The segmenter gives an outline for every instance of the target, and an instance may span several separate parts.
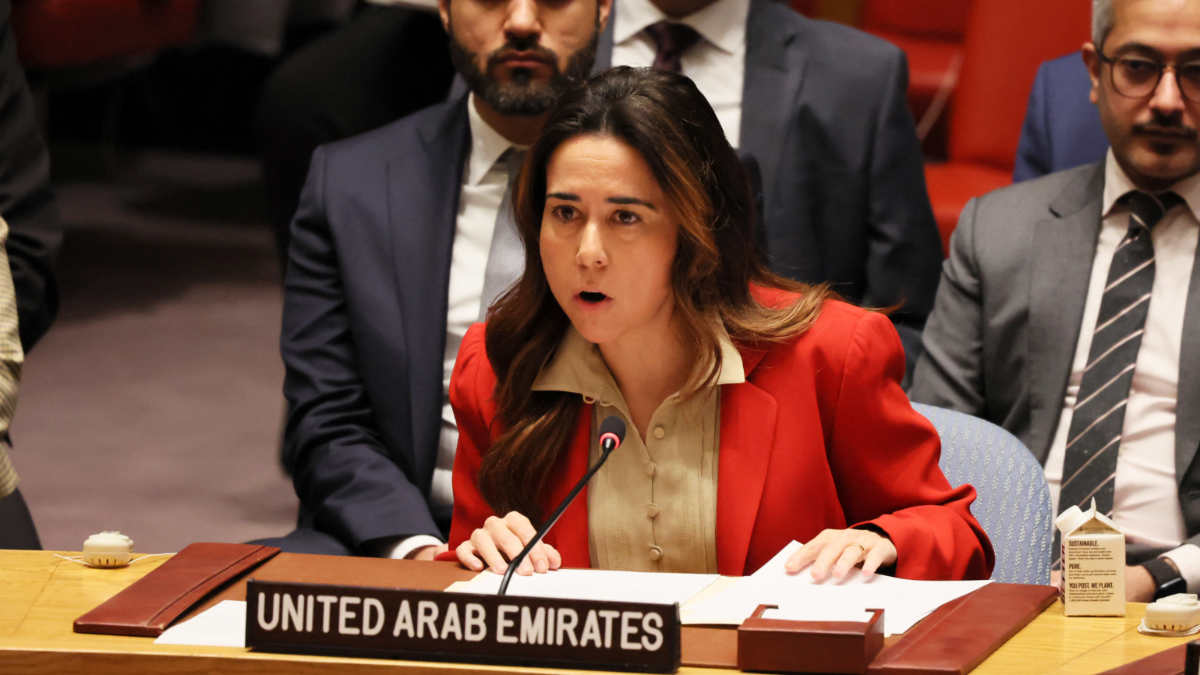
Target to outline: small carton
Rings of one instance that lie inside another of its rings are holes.
[[[1109,518],[1097,512],[1094,499],[1088,511],[1082,511],[1076,506],[1071,507],[1058,516],[1055,522],[1061,536],[1062,577],[1061,584],[1064,612],[1068,616],[1124,616],[1126,611],[1125,592],[1125,536]]]

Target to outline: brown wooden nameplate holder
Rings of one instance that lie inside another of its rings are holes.
[[[275,547],[247,544],[215,543],[191,543],[161,565],[103,603],[74,620],[74,632],[157,637],[185,611],[203,601],[205,597],[272,557],[280,550]]]
[[[680,663],[680,625],[678,605],[593,601],[455,593],[338,585],[260,581],[252,579],[247,582],[246,646],[261,651],[427,660],[466,661],[552,667],[586,668],[668,673],[677,671]]]
[[[772,605],[759,605],[752,615],[741,624],[737,631],[738,643],[737,660],[739,670],[750,671],[801,672],[812,673],[864,673],[883,645],[883,610],[874,608],[872,618],[865,622],[819,621],[799,621],[763,618],[763,613]]]
[[[1052,586],[1015,584],[994,582],[945,604],[904,633],[899,640],[887,647],[870,665],[869,672],[875,675],[962,675],[968,673],[1057,599],[1058,589]]]

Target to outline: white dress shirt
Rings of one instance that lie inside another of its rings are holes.
[[[508,183],[507,168],[500,158],[513,144],[488,125],[476,112],[474,93],[468,98],[468,116],[471,144],[464,169],[453,244],[448,288],[445,350],[443,356],[443,396],[442,419],[437,460],[432,479],[430,499],[434,505],[447,506],[453,503],[452,470],[459,435],[449,400],[449,383],[458,350],[467,328],[479,320],[485,276],[496,218]],[[427,535],[417,535],[401,540],[383,552],[387,557],[403,558],[419,547],[442,544],[439,539]]]
[[[739,146],[746,47],[746,25],[749,9],[749,0],[717,0],[704,8],[675,21],[690,26],[698,32],[702,39],[682,53],[680,61],[682,73],[692,79],[714,109],[731,145]],[[612,65],[647,67],[653,65],[656,53],[655,41],[644,31],[650,25],[670,18],[648,0],[619,0],[614,9]]]
[[[1159,548],[1177,547],[1166,553],[1187,581],[1189,592],[1200,590],[1200,547],[1186,543],[1187,533],[1178,497],[1178,482],[1175,470],[1175,420],[1184,313],[1200,227],[1196,209],[1200,206],[1200,174],[1179,182],[1171,188],[1188,204],[1170,210],[1151,231],[1155,257],[1155,275],[1143,338],[1139,349],[1125,413],[1115,479],[1113,520],[1125,532],[1127,541]],[[1129,209],[1116,200],[1135,188],[1109,149],[1106,162],[1101,229],[1093,263],[1081,328],[1058,426],[1044,467],[1057,514],[1066,440],[1109,269],[1115,249],[1128,230]]]

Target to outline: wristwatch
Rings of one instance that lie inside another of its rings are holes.
[[[1162,557],[1157,557],[1141,564],[1152,577],[1156,588],[1154,596],[1155,600],[1177,593],[1185,593],[1188,585],[1174,564],[1169,559]]]

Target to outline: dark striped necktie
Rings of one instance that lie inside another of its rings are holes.
[[[658,70],[666,70],[678,73],[681,72],[681,55],[701,38],[700,34],[694,29],[687,25],[663,20],[649,26],[645,30],[651,37],[656,45],[656,56],[652,68]]]
[[[1172,191],[1156,195],[1134,190],[1120,199],[1131,210],[1128,231],[1115,250],[1106,281],[1087,359],[1073,411],[1066,444],[1058,512],[1063,512],[1074,504],[1086,510],[1094,497],[1098,512],[1112,516],[1115,478],[1126,405],[1144,329],[1155,273],[1154,251],[1150,231],[1170,208],[1184,201]],[[1056,531],[1053,554],[1056,561],[1060,553]]]

